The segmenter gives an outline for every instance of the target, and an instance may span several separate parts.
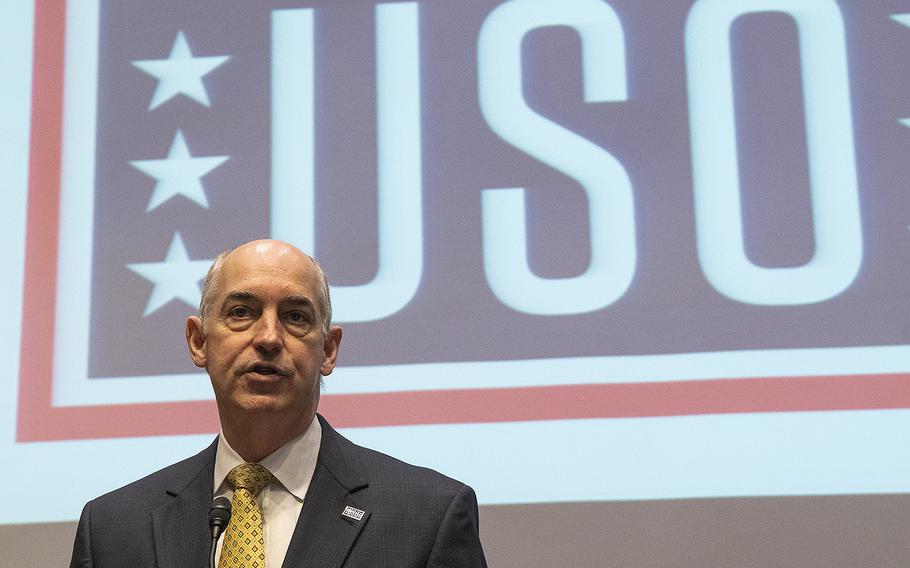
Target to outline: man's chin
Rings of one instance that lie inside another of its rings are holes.
[[[279,412],[287,408],[288,404],[286,398],[273,393],[249,393],[235,401],[235,405],[241,410],[245,412],[262,413],[274,413]]]

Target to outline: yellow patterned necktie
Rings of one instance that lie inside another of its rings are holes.
[[[232,469],[227,476],[228,481],[234,486],[234,494],[232,500],[232,515],[224,536],[218,568],[266,568],[263,529],[262,511],[255,496],[272,480],[272,474],[264,467],[257,463],[244,463]]]

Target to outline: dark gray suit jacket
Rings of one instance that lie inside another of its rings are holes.
[[[315,471],[282,567],[482,567],[486,565],[478,533],[478,514],[476,498],[472,488],[431,470],[409,465],[380,453],[353,444],[339,434],[320,416],[322,439]],[[78,526],[70,568],[206,568],[211,540],[208,525],[208,512],[213,498],[213,472],[216,442],[200,453],[86,504]],[[347,505],[366,512],[357,522],[341,514]]]

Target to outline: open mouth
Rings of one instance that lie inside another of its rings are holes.
[[[266,376],[276,376],[282,374],[278,368],[268,365],[254,365],[248,369],[248,372]]]

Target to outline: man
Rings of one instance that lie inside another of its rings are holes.
[[[321,376],[329,375],[335,366],[343,330],[332,325],[327,279],[314,260],[286,242],[263,240],[245,244],[217,257],[204,283],[199,315],[187,319],[186,336],[192,361],[209,372],[223,430],[214,443],[201,453],[86,504],[79,525],[70,567],[201,567],[207,564],[211,539],[207,517],[214,496],[225,495],[233,499],[233,517],[219,546],[220,566],[295,567],[335,567],[486,566],[478,534],[476,497],[469,487],[430,470],[409,465],[347,441],[317,414]]]

